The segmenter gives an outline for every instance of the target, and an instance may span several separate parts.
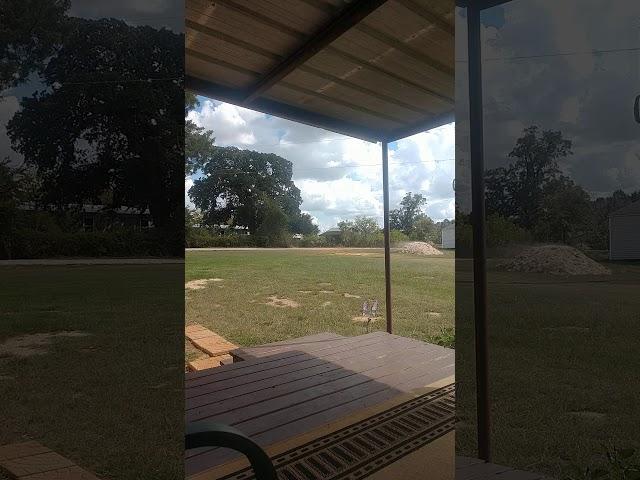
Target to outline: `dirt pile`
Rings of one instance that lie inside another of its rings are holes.
[[[417,241],[413,242],[409,242],[399,245],[399,252],[408,254],[424,256],[443,255],[443,253],[431,244],[427,242],[422,242]]]
[[[556,275],[608,275],[611,271],[573,247],[562,245],[542,245],[525,248],[511,259],[498,264],[498,268],[504,271],[542,273]]]

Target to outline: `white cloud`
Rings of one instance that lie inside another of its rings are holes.
[[[380,145],[371,143],[231,105],[201,98],[200,110],[189,113],[189,118],[197,124],[213,131],[217,145],[244,148],[280,155],[293,163],[293,178],[301,193],[303,201],[301,209],[314,217],[322,230],[335,226],[338,221],[361,215],[374,216],[382,225],[382,178]],[[455,169],[453,160],[455,139],[453,125],[448,125],[429,132],[419,134],[391,145],[389,154],[390,166],[390,208],[396,208],[405,192],[423,193],[428,199],[427,213],[435,219],[453,218],[453,191],[451,187]]]

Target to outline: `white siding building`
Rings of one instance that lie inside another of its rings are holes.
[[[456,225],[452,224],[447,226],[442,229],[442,249],[455,249],[455,226]]]
[[[612,213],[609,218],[609,258],[612,260],[635,260],[640,259],[640,201],[637,201]]]

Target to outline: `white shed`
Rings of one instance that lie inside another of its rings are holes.
[[[640,259],[640,201],[637,201],[610,214],[609,221],[609,258],[612,260],[635,260]]]
[[[442,230],[442,249],[455,249],[455,224],[451,224],[446,226]]]

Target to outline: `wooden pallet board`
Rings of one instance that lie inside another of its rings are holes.
[[[189,371],[199,371],[211,368],[215,368],[218,367],[226,362],[233,362],[233,357],[227,354],[213,357],[208,356],[201,358],[188,362],[188,367]]]
[[[214,332],[198,324],[185,326],[185,335],[190,342],[197,348],[206,353],[211,357],[215,357],[229,354],[229,352],[237,349],[238,345],[233,344]]]

